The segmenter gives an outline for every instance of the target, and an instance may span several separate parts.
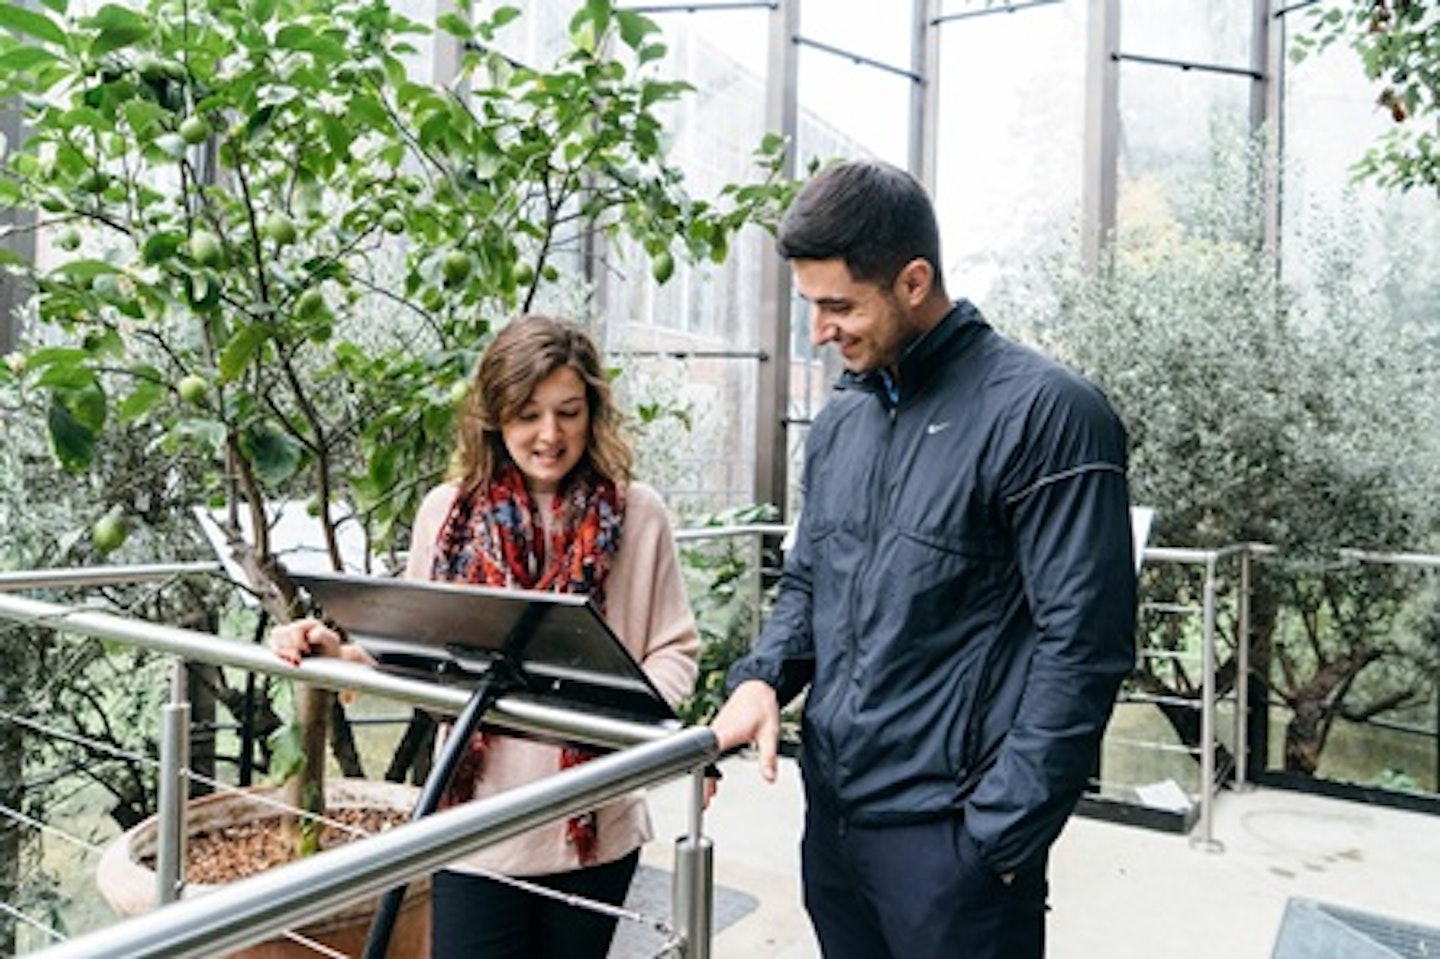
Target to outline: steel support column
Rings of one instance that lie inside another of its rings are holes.
[[[1087,269],[1094,270],[1102,264],[1116,225],[1117,190],[1119,65],[1116,59],[1119,47],[1120,25],[1120,0],[1089,0],[1086,85],[1082,242],[1083,259]]]
[[[767,244],[762,253],[759,346],[766,358],[759,365],[755,400],[756,446],[754,493],[755,501],[773,503],[784,517],[787,510],[788,486],[788,440],[786,431],[789,409],[789,389],[791,318],[791,280],[788,267]],[[799,0],[780,0],[770,12],[769,54],[766,83],[766,130],[787,140],[782,175],[792,177],[796,174],[798,115],[798,64]]]
[[[909,134],[909,169],[933,196],[936,188],[938,141],[937,119],[938,115],[940,50],[939,45],[939,30],[935,22],[938,14],[936,0],[913,0],[912,49],[912,72],[916,78],[911,87],[911,116]]]
[[[1283,139],[1283,106],[1286,28],[1283,17],[1271,13],[1271,0],[1253,0],[1252,37],[1252,68],[1264,78],[1252,84],[1250,108],[1250,133],[1263,147],[1263,249],[1273,259],[1277,276],[1280,268],[1282,212],[1281,168]]]
[[[28,282],[8,272],[0,273],[0,354],[7,353],[18,345],[20,338],[20,317],[17,312],[30,298],[32,291]],[[5,233],[3,247],[27,261],[34,263],[36,251],[33,212],[12,208],[0,209],[0,230]],[[14,149],[25,137],[20,107],[17,102],[0,105],[0,139],[6,151]]]

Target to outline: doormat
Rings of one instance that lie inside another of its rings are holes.
[[[638,869],[625,904],[626,909],[650,917],[669,919],[672,906],[672,872],[641,864]],[[647,925],[623,920],[618,925],[616,936],[609,954],[610,959],[654,959],[666,942],[665,937]],[[713,888],[712,932],[717,933],[756,909],[759,899],[745,892],[718,885]]]

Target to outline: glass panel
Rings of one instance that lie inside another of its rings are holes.
[[[1117,219],[1120,230],[1147,218],[1176,218],[1193,226],[1183,205],[1184,198],[1196,195],[1191,185],[1208,182],[1228,171],[1243,157],[1249,124],[1250,79],[1228,75],[1180,70],[1170,67],[1125,63],[1120,70],[1120,136],[1119,159],[1120,198]],[[1243,190],[1233,194],[1237,202],[1243,199]]]
[[[1251,67],[1251,41],[1254,0],[1122,0],[1120,17],[1121,33],[1120,50],[1125,54],[1184,61],[1247,70]]]
[[[1435,195],[1420,190],[1399,194],[1353,179],[1353,167],[1378,138],[1398,128],[1377,102],[1380,85],[1366,80],[1357,56],[1346,46],[1335,46],[1322,55],[1286,66],[1283,145],[1282,276],[1313,302],[1316,288],[1335,282],[1338,270],[1378,291],[1398,324],[1439,324],[1433,305],[1440,301],[1440,208]],[[1284,18],[1291,37],[1306,29],[1304,16]]]
[[[983,301],[989,291],[1042,250],[1073,243],[1071,225],[1078,215],[1082,177],[1086,28],[1085,3],[1067,3],[1023,9],[1010,14],[945,21],[940,28],[937,178],[935,198],[940,219],[948,292]]]

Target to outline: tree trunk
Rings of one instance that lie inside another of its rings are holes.
[[[1294,703],[1292,720],[1286,726],[1284,753],[1284,768],[1286,772],[1314,776],[1317,769],[1323,742],[1323,732],[1328,710],[1320,700],[1306,699]]]
[[[299,684],[296,688],[296,723],[302,734],[303,769],[287,781],[285,789],[286,802],[312,816],[319,816],[324,814],[324,783],[327,737],[327,722],[335,694],[329,690]],[[302,856],[317,852],[319,847],[320,823],[316,818],[303,818],[297,825],[297,853]]]

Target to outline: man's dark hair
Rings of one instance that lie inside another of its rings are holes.
[[[784,259],[842,259],[855,281],[890,284],[906,263],[920,257],[933,266],[936,289],[943,290],[938,228],[933,205],[921,184],[901,169],[876,161],[847,161],[823,169],[803,187],[781,220],[777,235],[777,248]]]

